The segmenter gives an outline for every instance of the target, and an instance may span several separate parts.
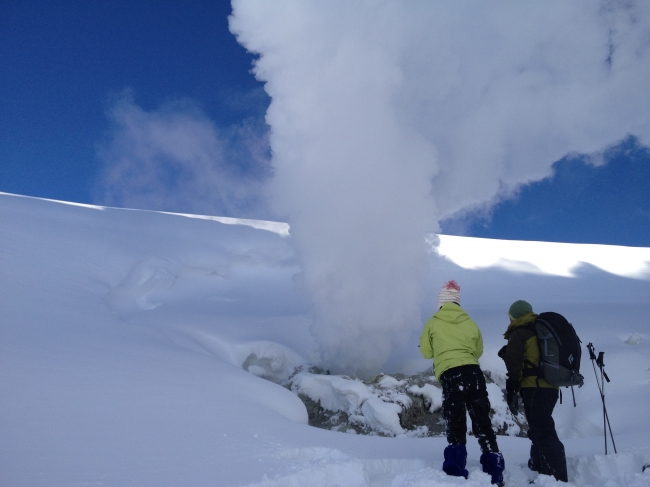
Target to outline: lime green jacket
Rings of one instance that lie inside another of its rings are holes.
[[[445,303],[425,324],[420,340],[420,352],[424,358],[433,358],[436,377],[440,380],[441,375],[448,369],[464,365],[479,365],[478,359],[483,354],[483,342],[481,332],[476,324],[461,307],[453,303]]]

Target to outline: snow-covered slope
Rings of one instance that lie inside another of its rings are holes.
[[[102,485],[107,486],[411,486],[460,484],[440,473],[445,438],[378,437],[337,433],[309,427],[304,405],[293,393],[276,384],[298,364],[316,362],[316,345],[309,331],[308,298],[295,290],[292,278],[299,270],[284,225],[94,207],[0,194],[0,486]],[[490,241],[440,236],[446,258],[431,253],[431,274],[424,286],[428,298],[422,305],[423,320],[433,312],[438,287],[449,278],[461,283],[463,306],[481,326],[487,347],[481,365],[501,375],[504,369],[495,353],[502,344],[508,305],[516,299],[528,299],[538,311],[555,310],[568,316],[584,341],[605,352],[606,371],[612,380],[606,387],[607,406],[619,454],[603,457],[602,407],[589,360],[582,356],[586,386],[576,391],[577,409],[566,400],[554,414],[569,457],[569,476],[575,485],[650,485],[650,471],[641,475],[641,465],[650,462],[650,320],[650,250],[591,246],[590,257],[573,245]],[[500,437],[510,486],[526,484],[528,439]],[[404,349],[395,350],[384,371],[419,373],[431,365],[419,357],[415,332]],[[489,478],[479,471],[477,444],[469,438],[470,479],[462,485],[489,485]],[[547,271],[539,262],[542,254],[576,262],[562,265],[566,272]],[[538,484],[555,483],[548,479],[537,479]]]

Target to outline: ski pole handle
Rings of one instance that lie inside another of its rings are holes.
[[[595,353],[593,344],[591,342],[585,347],[588,349],[590,357],[590,360],[596,361],[597,359]]]

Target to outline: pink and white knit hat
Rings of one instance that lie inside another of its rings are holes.
[[[460,305],[460,287],[453,279],[444,285],[441,289],[438,296],[438,306],[440,307],[444,304],[448,302],[454,302]]]

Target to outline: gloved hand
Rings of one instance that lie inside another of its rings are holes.
[[[506,398],[508,406],[510,410],[513,415],[517,415],[519,407],[519,393],[518,395],[519,387],[519,382],[512,379],[507,379],[506,384]]]

